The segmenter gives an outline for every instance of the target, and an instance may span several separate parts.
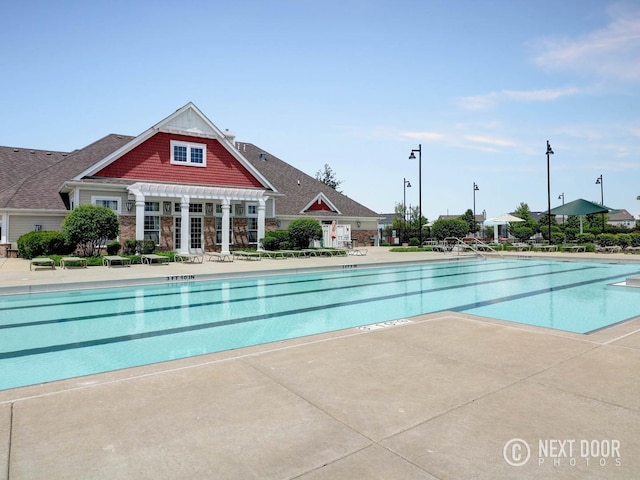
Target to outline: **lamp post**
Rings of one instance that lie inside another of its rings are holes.
[[[547,149],[546,153],[547,161],[547,172],[548,194],[548,238],[550,244],[551,242],[551,218],[550,187],[550,163],[549,161],[550,155],[554,154],[552,149],[548,140],[547,141]]]
[[[406,188],[411,186],[410,182],[405,177],[403,180],[403,189],[404,193],[403,202],[403,221],[404,233],[403,242],[405,241],[406,233],[407,228],[406,227],[407,214],[406,203]]]
[[[604,206],[603,193],[603,175],[601,174],[596,180],[595,184],[599,184],[601,188],[601,206]],[[605,230],[605,215],[603,211],[602,216],[602,231],[604,234]]]
[[[558,197],[558,199],[562,199],[562,205],[566,204],[565,203],[565,196],[563,191]],[[565,215],[563,213],[562,218],[562,222],[564,225],[564,219]]]
[[[421,145],[420,143],[418,149],[412,149],[409,158],[411,160],[415,159],[415,152],[418,152],[419,166],[419,218],[418,222],[419,230],[419,248],[422,248],[423,244],[422,225],[421,199],[421,178],[422,180],[421,171]]]
[[[474,231],[473,233],[474,239],[476,236],[476,204],[475,197],[476,193],[479,189],[478,185],[474,182],[473,185],[473,227]]]

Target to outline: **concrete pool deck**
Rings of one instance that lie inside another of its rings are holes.
[[[367,479],[640,478],[640,317],[586,336],[462,314],[445,312],[414,317],[407,322],[382,328],[352,329],[45,384],[0,391],[0,479],[228,478],[233,479]],[[440,253],[392,253],[382,247],[369,249],[367,256],[190,264],[30,271],[27,260],[0,259],[0,291],[48,285],[105,282],[173,281],[166,277],[249,274],[253,272],[416,261],[450,258]],[[640,260],[640,255],[565,254],[569,259]],[[557,259],[561,256],[544,253],[531,255]]]

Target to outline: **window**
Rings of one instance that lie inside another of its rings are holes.
[[[120,214],[120,209],[121,199],[118,197],[102,197],[92,196],[92,203],[97,206],[102,206],[108,208],[112,210],[118,214]]]
[[[206,166],[206,145],[204,144],[190,143],[171,140],[170,144],[171,144],[171,164],[197,166]]]
[[[257,216],[258,212],[258,208],[257,204],[247,204],[246,207],[247,224],[248,244],[254,244],[258,243],[258,221]]]
[[[154,241],[156,245],[160,244],[160,202],[145,202],[144,232],[144,240],[149,240]]]

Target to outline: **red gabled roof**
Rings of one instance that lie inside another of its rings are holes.
[[[95,177],[119,178],[136,180],[159,181],[165,181],[169,180],[173,182],[217,186],[228,186],[248,188],[264,188],[261,182],[250,172],[216,139],[205,138],[159,132],[94,174]],[[206,167],[170,164],[171,151],[170,140],[195,143],[206,144]]]

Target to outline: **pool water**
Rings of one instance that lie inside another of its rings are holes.
[[[153,363],[414,316],[420,314],[448,310],[580,333],[585,333],[640,315],[640,289],[612,285],[640,272],[640,265],[563,262],[487,260],[483,261],[415,265],[390,268],[365,268],[336,271],[237,279],[35,294],[0,297],[0,389],[4,389]]]

